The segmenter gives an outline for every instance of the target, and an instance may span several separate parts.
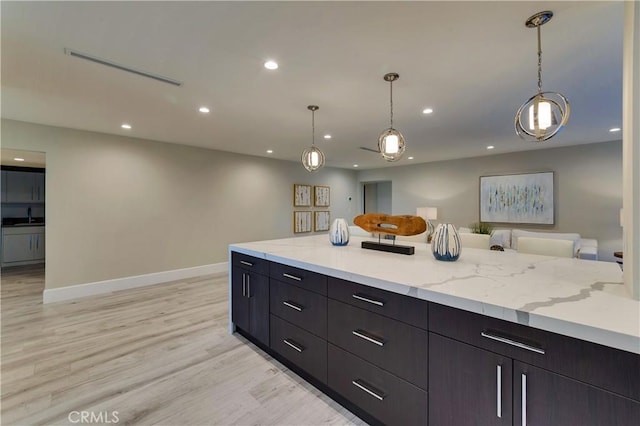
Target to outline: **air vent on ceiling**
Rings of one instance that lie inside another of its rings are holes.
[[[359,147],[359,149],[376,153],[378,153],[379,155],[380,151],[379,149],[374,149],[366,147]]]
[[[108,60],[100,58],[71,49],[65,48],[64,50],[65,54],[97,63],[124,71],[125,71],[162,82],[176,86],[181,86],[183,83],[179,81],[166,77],[144,71],[138,70],[133,68],[118,64]]]

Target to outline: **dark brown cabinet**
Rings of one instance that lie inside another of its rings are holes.
[[[429,426],[486,425],[512,425],[512,359],[431,333],[430,332],[429,337]]]
[[[560,335],[435,304],[430,305],[429,361],[429,426],[471,424],[534,426],[565,425],[636,425],[640,417],[640,402],[634,399],[640,385],[639,357],[633,354]]]
[[[232,311],[232,320],[235,325],[265,345],[269,345],[269,280],[268,276],[256,273],[260,260],[247,260],[247,256],[242,257],[234,256],[232,271],[232,301],[231,305]]]
[[[552,372],[516,361],[514,361],[514,426],[577,425],[587,426],[636,425],[640,422],[640,403]],[[636,377],[640,374],[637,370]]]

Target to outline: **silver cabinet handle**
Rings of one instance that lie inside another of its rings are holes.
[[[385,398],[386,395],[381,395],[368,388],[361,380],[357,379],[352,381],[353,386],[354,385],[368,394],[381,401]]]
[[[253,263],[241,260],[240,263],[247,266],[252,267],[253,265]]]
[[[295,343],[294,343],[288,339],[284,339],[283,341],[284,343],[298,352],[303,352],[305,348]]]
[[[384,346],[384,342],[382,341],[369,336],[365,331],[359,330],[355,330],[351,332],[353,333],[352,334],[360,338],[375,344],[379,346]]]
[[[36,251],[39,247],[39,235],[36,235]]]
[[[282,275],[287,278],[289,278],[298,281],[302,281],[302,278],[292,275],[291,275],[287,273],[283,273]]]
[[[499,336],[497,336],[483,332],[481,332],[481,336],[492,340],[511,345],[516,347],[534,352],[540,354],[545,354],[545,350],[522,343],[514,340]]]
[[[364,301],[378,306],[384,306],[384,302],[373,299],[359,295],[360,294],[353,294],[352,297],[358,300]]]
[[[32,251],[32,242],[33,236],[30,236],[30,239],[29,250]]]
[[[251,298],[250,283],[250,274],[246,274],[247,292],[247,298]]]
[[[303,307],[295,304],[292,302],[287,301],[283,301],[283,304],[288,307],[297,311],[300,312],[303,310]]]
[[[522,394],[522,398],[521,405],[522,403],[521,414],[521,422],[522,426],[526,426],[527,420],[527,412],[526,408],[527,396],[527,377],[525,373],[522,373],[521,378]]]
[[[501,365],[497,365],[496,370],[497,392],[497,417],[500,418],[502,417],[502,405],[501,401],[502,397],[502,387],[501,383],[502,379],[502,370]]]
[[[245,297],[246,295],[246,275],[244,272],[242,275],[242,296]]]

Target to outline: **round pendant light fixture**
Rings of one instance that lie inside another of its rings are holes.
[[[525,22],[526,28],[537,28],[538,58],[538,92],[519,107],[515,117],[515,128],[516,134],[526,141],[543,142],[553,137],[567,124],[570,113],[570,106],[566,97],[558,92],[542,92],[542,68],[541,27],[553,17],[553,11],[543,11],[532,16]]]
[[[319,109],[319,107],[315,105],[310,105],[307,107],[312,113],[312,145],[308,148],[303,151],[301,159],[303,165],[306,170],[310,172],[314,172],[318,170],[324,166],[325,162],[325,157],[323,153],[320,149],[315,146],[315,122],[314,117],[315,111]]]
[[[393,128],[393,94],[392,85],[400,76],[396,73],[389,73],[383,76],[384,80],[390,83],[390,127],[382,132],[380,136],[379,135],[378,146],[379,152],[386,161],[393,162],[398,161],[402,156],[405,150],[405,140],[402,134],[397,130]]]

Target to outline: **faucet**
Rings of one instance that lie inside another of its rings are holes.
[[[28,223],[31,223],[32,221],[32,212],[31,207],[28,207],[27,213],[28,215]]]

